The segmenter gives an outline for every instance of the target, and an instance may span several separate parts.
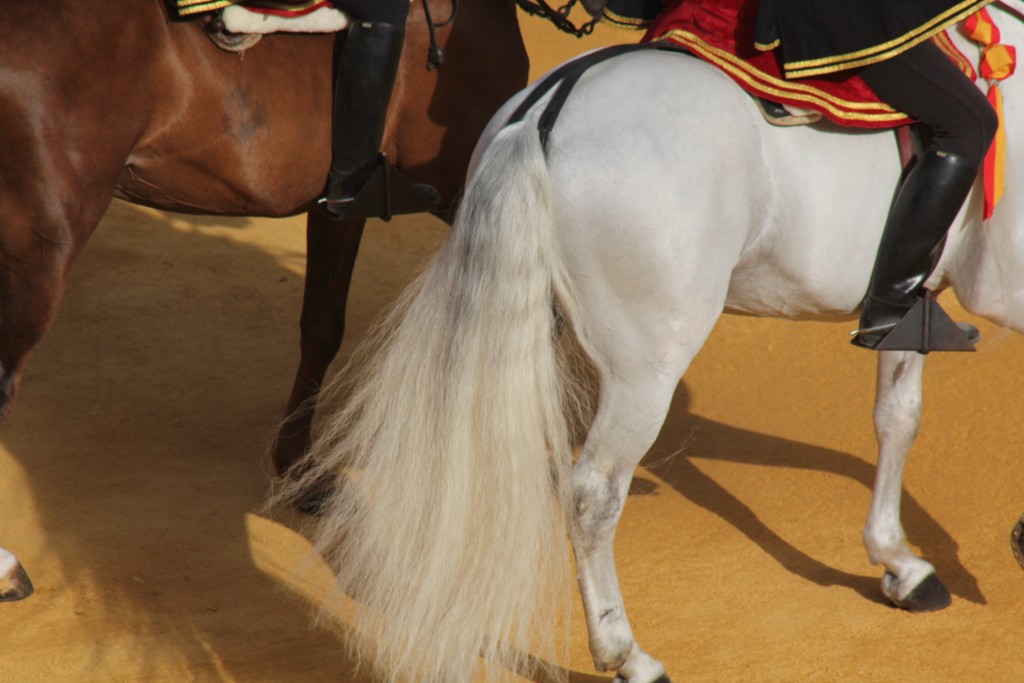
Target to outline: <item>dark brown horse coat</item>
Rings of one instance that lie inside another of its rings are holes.
[[[330,160],[331,67],[335,36],[272,35],[241,56],[216,49],[197,24],[172,22],[161,0],[40,0],[30,3],[0,0],[0,191],[0,416],[9,408],[29,354],[49,328],[61,298],[70,266],[114,197],[171,211],[212,214],[283,216],[307,211],[322,188]],[[526,82],[528,65],[512,0],[462,0],[457,21],[437,33],[448,54],[444,68],[426,70],[428,38],[421,3],[414,4],[401,66],[388,120],[384,150],[411,180],[434,184],[450,206],[460,189],[475,141],[493,112]],[[302,316],[302,359],[288,412],[313,395],[341,340],[348,285],[363,223],[331,224],[310,214],[307,283]],[[308,437],[308,416],[294,418],[278,443],[274,464],[283,472],[301,453]],[[433,17],[447,17],[452,6],[445,0],[431,0]]]

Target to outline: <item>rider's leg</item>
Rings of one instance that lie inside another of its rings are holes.
[[[405,25],[409,10],[409,0],[346,0],[334,4],[357,19],[349,29],[344,45],[337,55],[332,130],[332,166],[321,205],[334,215],[347,215],[346,209],[381,166],[380,148],[383,137],[388,106],[397,74],[405,33]],[[440,200],[435,189],[417,184],[414,189],[427,206]]]
[[[898,191],[884,229],[860,322],[860,330],[852,343],[873,349],[924,293],[923,285],[938,259],[945,236],[971,188],[998,125],[997,117],[984,96],[933,43],[927,41],[896,57],[862,69],[860,75],[883,101],[919,120],[931,135],[930,146],[907,175]]]

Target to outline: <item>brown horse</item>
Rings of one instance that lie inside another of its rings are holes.
[[[333,36],[270,35],[241,56],[217,49],[197,23],[171,23],[160,0],[39,0],[29,3],[0,0],[4,15],[0,33],[0,273],[0,418],[9,410],[28,357],[52,323],[72,264],[114,197],[165,210],[192,213],[278,217],[306,212],[322,189],[329,164]],[[449,207],[459,191],[475,141],[492,113],[527,81],[528,63],[513,0],[462,0],[455,21],[436,32],[447,58],[442,69],[427,70],[428,30],[421,2],[413,5],[400,73],[389,115],[384,150],[409,179],[435,185]],[[273,457],[276,473],[283,474],[306,450],[312,413],[295,411],[314,395],[341,342],[350,279],[363,228],[361,220],[334,224],[312,211],[307,220],[308,260],[301,324],[301,360]],[[433,17],[444,18],[452,12],[451,0],[430,0]]]

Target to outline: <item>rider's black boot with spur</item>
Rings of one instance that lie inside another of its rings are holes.
[[[431,210],[441,201],[438,192],[430,185],[409,183],[380,151],[387,111],[396,78],[404,40],[404,30],[384,23],[357,22],[349,29],[336,66],[332,134],[332,164],[324,194],[318,204],[336,218],[382,217],[388,219],[393,215]]]
[[[900,186],[884,228],[858,329],[854,333],[853,344],[869,349],[933,351],[973,350],[971,337],[977,334],[970,327],[953,324],[923,286],[938,260],[946,234],[974,183],[978,170],[953,154],[932,149],[923,153]]]

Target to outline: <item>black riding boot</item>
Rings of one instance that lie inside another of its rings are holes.
[[[397,171],[380,151],[387,111],[397,73],[404,40],[404,30],[388,24],[356,22],[349,30],[336,67],[332,135],[332,164],[324,194],[319,202],[326,211],[338,218],[390,217],[397,214],[429,211],[441,201],[438,192],[429,185],[412,184]]]
[[[932,149],[925,152],[903,182],[890,211],[883,233],[858,329],[852,343],[865,348],[916,350],[925,352],[933,350],[972,350],[963,330],[952,324],[933,300],[922,300],[926,293],[923,285],[938,260],[946,233],[959,211],[975,180],[977,170],[957,156]],[[896,326],[907,315],[904,325]],[[907,316],[913,307],[916,315]]]

